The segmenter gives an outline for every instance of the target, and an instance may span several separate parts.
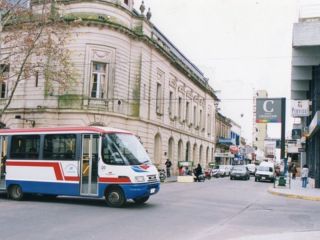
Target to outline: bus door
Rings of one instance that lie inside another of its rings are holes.
[[[7,137],[3,136],[0,136],[0,171],[0,190],[6,189],[5,182],[6,164],[7,153],[6,151],[7,141]]]
[[[81,167],[80,194],[83,195],[87,195],[98,196],[98,176],[99,144],[99,134],[82,134],[82,151],[81,164],[80,169]]]

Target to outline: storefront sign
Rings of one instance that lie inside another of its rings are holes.
[[[219,157],[230,158],[234,158],[234,154],[228,153],[215,153],[215,157]]]
[[[282,108],[281,99],[279,98],[261,98],[256,99],[256,122],[259,123],[276,123],[281,122],[281,112]]]
[[[230,145],[235,144],[235,143],[234,139],[228,138],[219,138],[218,141],[218,143],[223,144]]]
[[[310,115],[309,106],[309,101],[307,100],[295,100],[297,101],[292,101],[292,117],[306,117]]]

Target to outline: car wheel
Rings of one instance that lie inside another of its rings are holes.
[[[22,199],[23,197],[23,193],[22,189],[20,185],[14,185],[10,186],[10,187],[8,191],[9,195],[9,197],[12,199],[18,201]]]
[[[125,205],[126,201],[124,194],[121,188],[117,187],[113,187],[109,189],[108,189],[105,194],[105,198],[106,202],[109,207],[122,207]]]
[[[139,205],[145,203],[149,198],[149,196],[146,197],[136,198],[133,199],[136,205],[137,204]]]
[[[255,178],[255,182],[257,182],[258,181],[256,177]]]

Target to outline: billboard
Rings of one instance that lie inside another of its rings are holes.
[[[256,123],[277,123],[281,122],[282,104],[282,99],[278,98],[257,98],[256,101]]]
[[[292,101],[291,108],[292,106],[292,117],[306,117],[310,115],[309,106],[309,101],[307,100],[294,100],[296,101]]]

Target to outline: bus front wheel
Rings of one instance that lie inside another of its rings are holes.
[[[124,194],[121,188],[117,187],[111,187],[111,188],[107,190],[105,194],[105,198],[106,202],[109,207],[122,207],[125,205],[126,201]]]
[[[149,198],[149,196],[146,197],[136,198],[133,199],[136,204],[142,204],[146,202]]]
[[[10,187],[8,193],[9,193],[9,197],[14,200],[18,200],[17,201],[22,199],[23,197],[23,192],[21,186],[17,185],[13,185],[11,186]]]

